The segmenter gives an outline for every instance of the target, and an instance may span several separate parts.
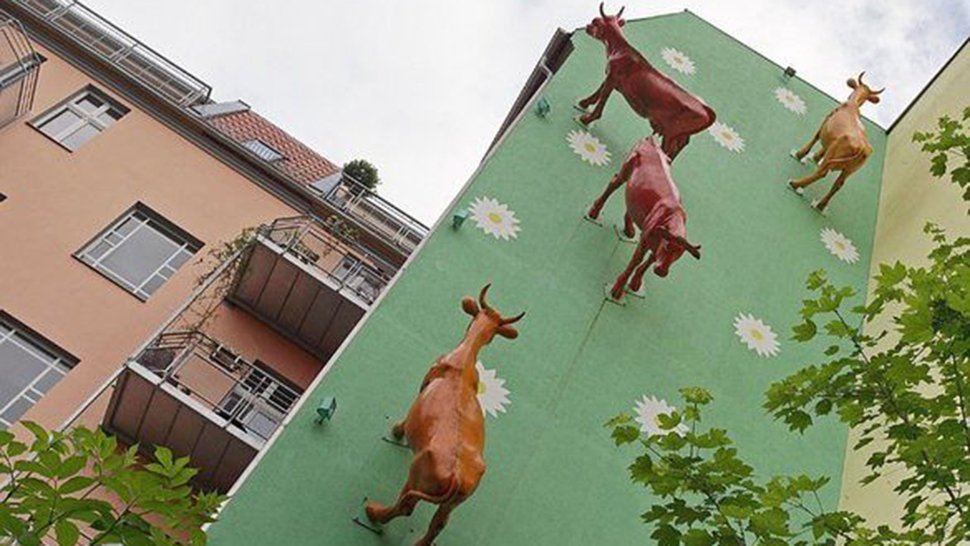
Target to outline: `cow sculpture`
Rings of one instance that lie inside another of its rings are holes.
[[[632,239],[635,235],[635,225],[641,229],[640,238],[631,260],[612,286],[611,295],[615,300],[621,300],[629,278],[629,288],[635,292],[639,291],[645,271],[655,264],[654,273],[660,277],[666,277],[672,264],[678,260],[685,251],[700,260],[700,246],[691,244],[686,237],[686,213],[682,205],[678,189],[670,175],[668,158],[651,136],[636,144],[619,171],[612,179],[602,194],[593,204],[587,213],[590,218],[597,219],[608,198],[622,185],[626,183],[626,202],[627,208],[624,218],[624,234]]]
[[[523,317],[525,313],[507,319],[487,304],[486,297],[490,285],[486,285],[480,293],[478,302],[468,296],[461,301],[462,309],[473,318],[462,340],[454,350],[438,358],[424,378],[417,398],[403,421],[393,426],[392,435],[398,439],[405,438],[414,455],[408,477],[394,505],[387,507],[375,502],[368,502],[364,509],[368,518],[375,523],[385,523],[399,516],[410,516],[419,500],[439,505],[425,534],[415,546],[430,546],[445,526],[451,512],[475,491],[486,469],[483,457],[484,441],[484,413],[477,398],[479,377],[476,367],[479,351],[497,335],[514,340],[519,333],[512,325]]]
[[[800,161],[808,154],[816,142],[821,141],[821,147],[812,158],[818,165],[816,172],[797,180],[789,180],[790,187],[800,194],[805,187],[826,176],[830,170],[842,171],[827,194],[815,206],[821,213],[826,208],[834,194],[840,190],[849,176],[861,168],[873,151],[860,118],[860,108],[867,101],[877,104],[880,99],[879,95],[885,88],[875,91],[871,90],[862,80],[864,72],[857,79],[851,78],[846,83],[853,90],[848,99],[828,115],[810,141],[793,155]]]
[[[584,110],[595,104],[594,109],[579,117],[580,124],[586,125],[600,118],[609,97],[614,89],[618,90],[637,114],[649,120],[653,132],[663,137],[663,150],[672,161],[687,144],[690,136],[711,126],[716,118],[715,112],[700,99],[682,88],[671,79],[656,69],[632,46],[625,39],[622,29],[625,22],[622,18],[623,8],[614,16],[606,16],[602,2],[599,9],[601,17],[594,19],[586,28],[586,33],[605,44],[607,56],[606,77],[601,86],[591,95],[579,101],[578,106]]]

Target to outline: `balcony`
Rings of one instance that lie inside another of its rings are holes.
[[[201,487],[227,491],[283,421],[302,393],[301,389],[285,380],[266,365],[258,361],[251,362],[223,343],[200,332],[169,332],[161,335],[127,364],[115,383],[102,426],[128,444],[159,445],[167,446],[180,456],[190,455],[193,465],[201,470],[195,481]]]
[[[164,99],[182,107],[189,107],[208,100],[211,93],[211,87],[79,2],[63,0],[9,0],[14,4],[23,8],[68,38],[76,44],[111,64]]]
[[[253,314],[324,362],[329,359],[386,286],[396,269],[351,240],[329,232],[321,225],[306,217],[279,219],[260,229],[248,254],[241,263],[228,300]]]
[[[28,112],[32,106],[40,67],[42,59],[34,50],[21,23],[0,10],[0,129]]]
[[[429,233],[429,229],[420,222],[382,197],[346,175],[339,173],[314,183],[311,187],[330,205],[346,214],[381,238],[410,254]]]

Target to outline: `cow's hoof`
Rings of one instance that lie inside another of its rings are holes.
[[[794,180],[790,179],[789,179],[788,184],[789,189],[790,189],[795,193],[799,195],[803,195],[804,194],[804,190],[803,188],[796,185],[795,186]]]
[[[581,112],[587,112],[587,107],[584,107],[578,100],[577,102],[573,104],[574,109]]]
[[[584,220],[596,225],[602,227],[602,223],[598,220],[598,213],[596,216],[592,216],[588,213],[583,216]]]
[[[640,299],[646,299],[646,292],[642,286],[634,288],[631,284],[627,289],[626,293],[631,296]]]
[[[370,501],[365,503],[364,511],[367,518],[370,522],[379,524],[383,523],[380,518],[385,510],[383,506],[378,503],[373,501]]]
[[[797,154],[798,150],[796,149],[791,149],[788,155],[797,161],[801,161]]]

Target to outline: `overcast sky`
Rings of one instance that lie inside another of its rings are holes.
[[[428,224],[433,222],[471,175],[556,27],[570,30],[586,24],[598,11],[593,0],[481,0],[477,1],[395,0],[274,0],[89,0],[85,3],[214,87],[214,100],[241,99],[337,164],[362,156],[378,166],[383,181],[379,192]],[[627,19],[689,9],[778,63],[795,67],[800,76],[840,99],[847,95],[844,79],[865,69],[868,84],[889,87],[879,105],[866,105],[864,113],[887,127],[970,34],[970,0],[678,0],[627,1]],[[610,13],[621,4],[608,1]]]

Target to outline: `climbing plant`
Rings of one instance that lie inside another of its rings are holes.
[[[726,430],[701,426],[702,409],[713,401],[709,392],[700,388],[682,389],[685,410],[657,417],[662,432],[644,437],[629,416],[621,415],[607,423],[618,445],[638,445],[641,451],[629,469],[632,481],[646,487],[658,499],[642,518],[653,527],[652,536],[660,545],[782,545],[833,544],[866,545],[964,544],[970,537],[970,266],[970,236],[949,236],[939,227],[928,223],[924,230],[934,243],[925,265],[881,264],[870,300],[862,305],[852,288],[835,286],[821,270],[810,275],[805,286],[811,295],[803,301],[800,323],[793,328],[793,339],[804,344],[822,337],[830,340],[819,361],[768,387],[763,407],[795,432],[802,432],[831,415],[858,431],[853,450],[866,454],[868,473],[862,484],[892,478],[895,492],[904,500],[904,512],[898,527],[873,526],[853,512],[827,510],[817,494],[830,478],[801,475],[763,477],[742,458]],[[967,191],[963,196],[970,202],[970,142],[966,127],[970,114],[968,107],[959,121],[943,117],[936,132],[919,133],[914,137],[931,156],[931,173],[938,178],[949,172],[951,181]]]
[[[174,458],[168,449],[156,447],[153,460],[147,461],[138,455],[138,447],[121,448],[115,439],[101,431],[79,427],[66,432],[50,432],[34,423],[24,421],[23,425],[33,435],[32,441],[22,443],[10,432],[0,431],[0,505],[0,544],[31,546],[56,543],[60,546],[114,544],[137,546],[198,546],[207,543],[201,526],[214,520],[214,514],[225,498],[215,493],[194,492],[188,483],[198,471],[188,466],[189,458]]]

